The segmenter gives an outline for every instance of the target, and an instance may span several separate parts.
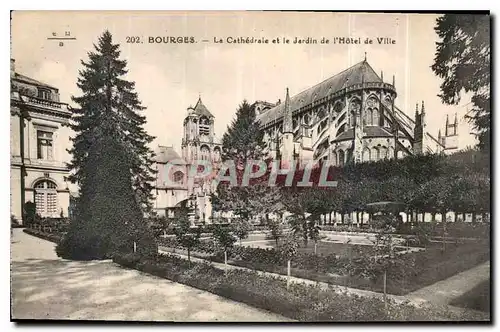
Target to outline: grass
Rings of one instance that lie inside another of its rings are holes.
[[[407,254],[408,259],[415,259],[416,264],[413,268],[401,267],[405,273],[405,277],[395,276],[391,273],[388,274],[387,285],[388,294],[404,295],[452,276],[475,266],[489,259],[490,247],[485,243],[449,244],[445,251],[441,251],[443,246],[439,243],[429,245],[424,252],[414,252]],[[383,292],[383,279],[381,274],[376,280],[370,280],[359,275],[345,276],[333,266],[329,269],[331,273],[325,273],[311,269],[297,268],[292,259],[292,267],[291,272],[292,276],[327,283],[378,292]],[[286,266],[262,262],[239,260],[229,256],[229,264],[246,268],[285,275],[287,274]],[[321,250],[336,250],[340,255],[348,251],[350,245],[334,243],[326,243]],[[220,257],[204,253],[200,253],[193,250],[190,255],[216,262],[223,262]],[[182,250],[176,249],[177,252],[186,254]],[[356,246],[368,248],[368,246]],[[305,249],[312,250],[309,248],[301,248]],[[310,245],[314,251],[314,247]]]
[[[490,279],[481,283],[468,292],[457,298],[453,300],[450,304],[451,305],[464,308],[472,309],[485,312],[490,313],[490,299],[491,295],[490,284]]]

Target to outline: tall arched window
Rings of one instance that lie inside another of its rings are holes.
[[[340,166],[343,166],[345,161],[345,154],[343,150],[339,150],[338,153],[338,163],[336,163]]]
[[[220,162],[221,160],[221,153],[220,148],[216,147],[214,150],[214,162]]]
[[[34,184],[34,191],[36,208],[36,212],[42,217],[56,217],[58,214],[58,208],[57,185],[53,181],[44,179],[39,181]]]
[[[199,134],[202,135],[209,135],[210,131],[210,123],[209,119],[205,117],[201,117],[200,119],[199,126]]]
[[[200,150],[201,154],[201,160],[210,160],[210,152],[209,148],[205,145],[203,145]]]
[[[377,126],[381,125],[380,124],[380,120],[379,111],[377,108],[375,108],[371,111],[373,112],[372,117],[372,125]]]
[[[389,147],[388,149],[388,153],[387,157],[390,159],[394,158],[394,149],[393,147]]]
[[[385,147],[381,147],[380,150],[380,157],[381,159],[385,159],[388,158],[387,153],[387,148]]]
[[[371,152],[371,160],[376,161],[378,161],[380,158],[380,152],[378,148],[373,148]]]
[[[370,157],[371,155],[370,150],[369,148],[365,148],[363,152],[363,162],[365,162],[370,161]]]
[[[338,153],[334,152],[332,154],[332,159],[335,166],[338,165],[337,154]]]

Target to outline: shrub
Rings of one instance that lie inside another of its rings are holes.
[[[15,216],[13,215],[12,214],[10,219],[11,221],[11,228],[16,228],[21,227],[20,223],[19,222]]]

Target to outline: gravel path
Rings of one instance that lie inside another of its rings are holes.
[[[488,261],[468,270],[459,273],[453,276],[408,294],[407,297],[411,300],[420,301],[425,300],[433,303],[442,304],[448,304],[454,299],[466,293],[482,282],[490,279],[490,262]]]
[[[135,270],[124,269],[110,261],[75,262],[61,259],[56,256],[53,243],[23,233],[21,229],[15,229],[11,244],[11,311],[13,319],[125,320],[132,321],[235,321],[250,322],[273,321],[289,321],[287,318],[187,286],[145,274]]]

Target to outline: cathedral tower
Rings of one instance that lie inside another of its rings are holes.
[[[424,102],[422,100],[421,111],[419,115],[418,108],[418,103],[416,104],[415,119],[414,136],[414,140],[413,149],[415,154],[423,154],[427,151],[425,150],[426,144],[426,132],[425,111],[425,107]]]
[[[182,156],[189,164],[198,159],[207,160],[212,160],[214,138],[214,116],[210,113],[203,103],[200,97],[194,107],[188,107],[188,114],[184,120],[183,128],[184,132],[182,142]]]

